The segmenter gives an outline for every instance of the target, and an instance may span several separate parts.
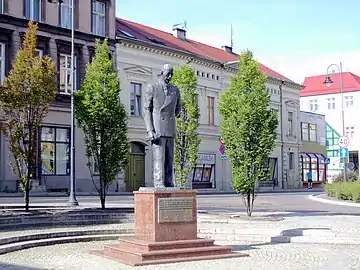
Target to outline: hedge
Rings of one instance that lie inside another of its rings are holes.
[[[344,200],[349,200],[360,203],[360,181],[358,180],[359,181],[349,182],[342,182],[327,184],[325,186],[325,190],[328,196],[332,197],[336,197],[337,199]]]

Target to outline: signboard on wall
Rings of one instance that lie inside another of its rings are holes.
[[[214,154],[198,154],[197,160],[196,162],[197,164],[206,165],[211,165],[216,163],[216,155]]]

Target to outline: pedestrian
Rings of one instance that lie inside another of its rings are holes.
[[[308,187],[308,189],[312,189],[312,173],[311,168],[307,173]]]

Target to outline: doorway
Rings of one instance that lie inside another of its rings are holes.
[[[140,187],[145,187],[145,145],[140,142],[130,142],[130,152],[128,165],[126,170],[125,181],[125,188],[127,192],[138,191]]]

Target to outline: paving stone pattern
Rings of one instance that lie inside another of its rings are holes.
[[[260,269],[273,270],[291,269],[298,270],[307,269],[318,270],[335,270],[360,269],[360,246],[318,245],[292,244],[263,244],[241,245],[240,242],[233,246],[234,250],[248,253],[252,256],[248,258],[242,258],[208,261],[202,261],[142,267],[141,270],[160,270],[165,269],[170,270],[191,269],[195,270],[214,269],[229,269],[256,270]],[[104,244],[113,243],[113,241],[105,242],[94,242],[71,244],[43,247],[20,251],[0,256],[0,269],[50,269],[89,270],[118,269],[125,270],[134,268],[97,256],[89,254],[88,251],[94,249],[101,249]]]

